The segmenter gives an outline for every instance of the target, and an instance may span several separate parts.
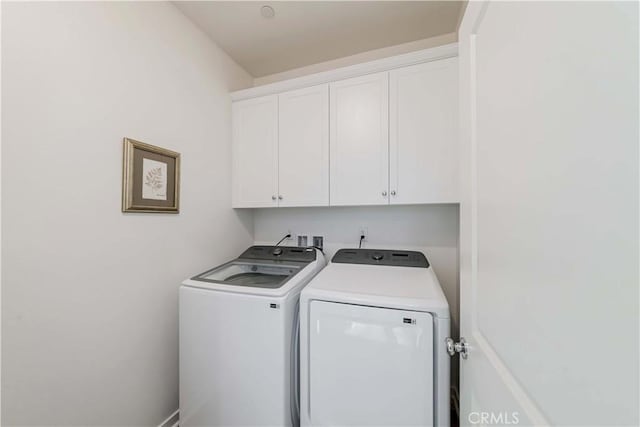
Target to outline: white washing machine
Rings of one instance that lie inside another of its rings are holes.
[[[252,246],[236,259],[185,281],[179,290],[180,408],[180,426],[289,426],[298,424],[297,395],[297,319],[300,290],[325,266],[324,254],[313,248],[262,246]]]
[[[445,343],[450,327],[449,307],[438,281],[425,256],[421,252],[392,250],[340,249],[330,263],[303,291],[300,300],[300,419],[303,426],[449,426],[449,357]]]

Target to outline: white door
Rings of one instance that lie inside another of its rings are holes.
[[[388,73],[384,72],[345,80],[330,84],[330,199],[330,205],[373,205],[388,204]]]
[[[469,2],[459,33],[460,48],[463,194],[461,206],[461,333],[469,343],[469,357],[461,362],[461,424],[574,425],[638,425],[638,212],[638,2]]]
[[[320,301],[312,301],[310,305],[309,322],[309,406],[310,426],[422,426],[433,425],[433,319],[431,314],[416,312]]]
[[[459,187],[458,170],[458,63],[457,58],[450,58],[393,70],[390,74],[390,204],[432,203],[447,203],[458,202],[458,191]]]
[[[277,206],[278,180],[278,103],[277,94],[258,98],[234,102],[232,108],[233,134],[233,207],[268,207]]]
[[[327,206],[329,202],[329,93],[328,84],[286,92],[279,95],[279,206]]]

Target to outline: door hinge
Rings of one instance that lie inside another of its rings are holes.
[[[448,337],[445,341],[446,343],[447,351],[450,356],[454,356],[456,353],[460,353],[460,354],[463,359],[467,359],[468,355],[468,344],[464,338],[460,338],[460,342],[455,342],[452,338]]]

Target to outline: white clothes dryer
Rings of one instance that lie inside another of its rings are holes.
[[[357,249],[341,249],[334,256],[331,263],[303,289],[300,299],[300,415],[301,426],[449,426],[449,357],[445,343],[450,327],[449,307],[437,278],[423,253],[412,251]]]

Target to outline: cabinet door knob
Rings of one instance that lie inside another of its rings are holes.
[[[389,193],[393,196],[397,195],[396,194],[396,191],[394,190],[393,190]]]
[[[385,197],[387,196],[387,191],[382,191],[382,196]]]
[[[275,201],[276,200],[276,196],[274,195],[272,195],[272,200]]]
[[[283,200],[283,196],[281,195],[279,195],[278,198],[279,200]]]

